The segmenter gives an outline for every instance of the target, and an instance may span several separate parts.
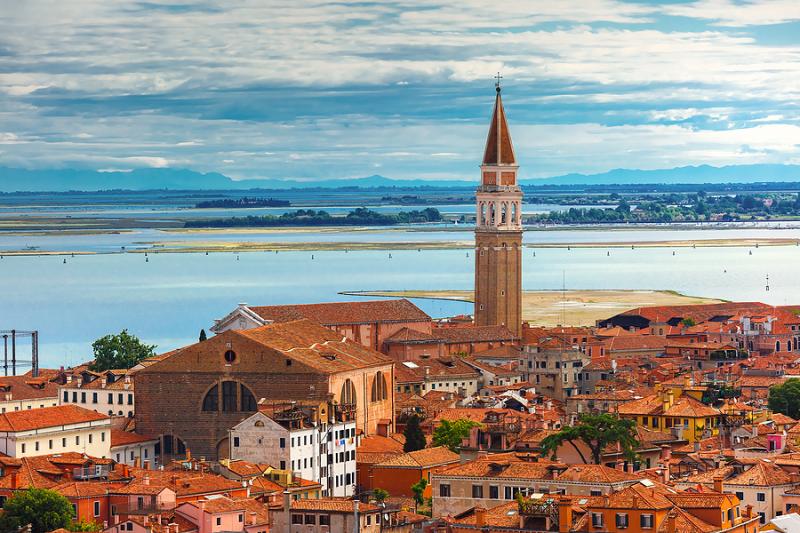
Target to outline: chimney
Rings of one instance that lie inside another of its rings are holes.
[[[674,510],[669,512],[667,519],[667,533],[676,533],[676,517],[677,513]]]
[[[135,457],[134,462],[134,468],[140,468],[140,457]]]
[[[203,499],[198,500],[198,505],[200,510],[203,511],[205,510],[206,504],[206,499],[203,498]]]
[[[749,505],[746,505],[745,513],[745,517],[749,518],[753,518],[753,507],[751,504],[747,504]]]
[[[570,498],[566,497],[559,498],[559,527],[558,529],[560,533],[568,533],[572,528],[573,517],[572,510],[572,503]]]
[[[150,483],[150,479],[148,474],[145,474],[143,477],[143,484],[145,485],[149,485]]]
[[[149,460],[145,460],[144,462],[143,460],[143,469],[145,470],[149,470],[150,468],[150,462]]]
[[[665,444],[661,445],[661,460],[666,464],[668,464],[671,459],[671,448],[668,444]]]
[[[11,489],[15,491],[18,487],[18,474],[15,470],[15,472],[11,473]]]
[[[130,477],[130,469],[128,465],[124,464],[122,466],[122,474],[124,478],[126,478]]]
[[[723,493],[724,491],[723,479],[722,476],[715,476],[713,480],[713,483],[714,491],[719,493]]]
[[[481,528],[486,526],[486,516],[487,510],[483,507],[475,507],[474,511],[475,515],[475,523],[476,527]]]
[[[107,380],[105,376],[101,378],[101,388],[105,389],[107,384]]]

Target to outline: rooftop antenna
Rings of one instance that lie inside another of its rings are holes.
[[[765,290],[768,292],[770,290],[769,283],[769,276],[767,273],[766,278],[766,285]]]

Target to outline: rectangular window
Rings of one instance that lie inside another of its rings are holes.
[[[39,441],[35,441],[35,451],[39,451]]]
[[[601,513],[592,513],[591,516],[592,522],[592,526],[596,528],[602,528],[603,526],[603,514]]]
[[[216,520],[216,525],[219,526],[220,526],[222,521],[221,517],[217,517]]]
[[[765,493],[759,492],[757,494],[757,501],[760,502],[764,502],[765,500]]]
[[[73,391],[72,396],[72,403],[77,403],[77,391]]]
[[[744,493],[740,491],[735,492],[736,496],[740,501],[741,503],[744,499]]]
[[[133,394],[128,394],[127,403],[129,405],[133,405]]]
[[[65,390],[63,393],[63,401],[64,403],[68,403],[69,401],[69,392]]]
[[[81,403],[86,403],[86,392],[81,392]]]
[[[505,487],[504,488],[504,499],[507,500],[511,500],[512,498],[512,488],[507,486]]]
[[[236,437],[234,437],[234,441],[233,443],[234,447],[239,447],[240,445],[240,440],[238,436]]]
[[[499,499],[499,487],[495,485],[490,485],[489,488],[489,498],[492,499]]]
[[[98,402],[98,393],[94,392],[92,395],[92,402],[93,404],[97,404]]]
[[[80,444],[80,435],[76,435],[75,438],[75,444],[78,445]]]
[[[88,440],[89,444],[91,444],[93,440],[93,434],[90,433],[88,436]]]
[[[67,440],[66,438],[62,438],[62,448],[66,448],[67,444]]]
[[[94,501],[93,508],[95,518],[96,517],[100,516],[100,501]]]
[[[21,452],[24,454],[26,451],[26,445],[27,444],[23,443],[21,445]]]
[[[601,496],[602,494],[603,493],[599,490],[591,490],[590,492],[590,496],[597,497]]]
[[[108,393],[108,402],[106,403],[113,404],[113,393]]]
[[[448,484],[440,484],[439,491],[439,496],[442,497],[450,497],[450,485]]]
[[[48,441],[48,449],[53,449],[53,440],[51,439],[49,440]]]
[[[222,410],[225,412],[233,412],[237,411],[237,383],[233,381],[223,381],[222,386]]]
[[[623,529],[628,527],[628,517],[627,513],[616,513],[616,525],[618,529]]]
[[[100,433],[101,437],[101,442],[105,442],[105,432],[102,432]]]
[[[760,519],[760,523],[763,524],[765,524],[766,520],[765,513],[763,512],[759,512],[758,514]]]
[[[330,516],[328,515],[320,515],[319,518],[319,525],[331,526],[330,525]]]
[[[304,523],[307,525],[316,525],[316,519],[315,515],[311,514],[306,514],[305,517]]]
[[[279,447],[283,449],[286,447],[286,439],[284,438],[280,438],[279,441]]]
[[[472,485],[472,498],[483,498],[483,486],[481,485]]]
[[[653,525],[653,515],[651,514],[643,514],[641,515],[640,516],[640,524],[641,528],[646,529],[652,529]]]

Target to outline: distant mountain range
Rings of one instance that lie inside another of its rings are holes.
[[[474,187],[478,180],[471,181],[425,180],[420,179],[400,180],[377,175],[355,179],[299,181],[295,180],[263,179],[234,180],[220,173],[201,173],[186,169],[145,168],[124,172],[106,172],[76,169],[52,169],[34,170],[0,167],[0,192],[30,191],[35,192],[91,191],[117,189],[132,190],[224,190],[358,187],[366,188],[389,187],[428,187],[445,188]],[[718,167],[704,165],[655,170],[618,169],[598,174],[571,174],[539,179],[522,179],[521,185],[573,185],[682,184],[774,182],[800,181],[800,165],[755,164]]]

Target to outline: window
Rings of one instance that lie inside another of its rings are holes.
[[[509,500],[513,499],[512,498],[512,488],[507,486],[505,487],[504,488],[504,499]]]
[[[765,513],[763,512],[758,512],[759,517],[760,519],[760,523],[763,524],[766,522]]]
[[[286,447],[286,439],[284,438],[280,438],[279,441],[279,447],[283,449],[284,448]]]
[[[81,392],[81,403],[86,403],[86,392]]]
[[[240,440],[238,436],[236,436],[235,438],[234,436],[233,443],[234,447],[239,447],[240,445]]]
[[[217,517],[216,520],[216,525],[219,526],[220,526],[222,521],[221,517]]]
[[[72,507],[73,513],[73,517],[77,517],[77,504],[74,504],[73,502]]]
[[[108,402],[109,404],[113,404],[113,393],[108,393]]]
[[[342,386],[340,396],[340,404],[349,404],[356,405],[356,390],[354,385],[350,379],[346,379]]]
[[[128,394],[127,403],[129,405],[133,405],[133,394]]]
[[[492,499],[499,499],[499,487],[495,485],[490,485],[489,488],[489,498]]]
[[[640,524],[641,528],[646,529],[653,529],[653,514],[641,514],[640,517]]]
[[[35,441],[35,451],[39,451],[39,441]]]
[[[63,393],[63,401],[64,403],[68,403],[69,401],[69,392],[65,390]]]
[[[744,493],[740,491],[735,492],[736,496],[740,501],[741,503],[744,499]]]
[[[76,435],[75,438],[75,444],[78,445],[80,444],[80,435]]]
[[[93,441],[93,434],[90,433],[88,436],[88,441],[90,445]]]
[[[93,504],[93,508],[94,516],[96,517],[100,516],[100,501],[94,501]]]
[[[758,492],[757,495],[757,501],[760,502],[764,502],[765,500],[765,493],[761,492]]]
[[[237,383],[232,381],[224,381],[222,384],[222,412],[235,412],[237,407],[236,403],[237,397]]]
[[[593,527],[598,528],[602,528],[603,526],[603,514],[601,513],[595,513],[593,512],[591,516],[592,524]]]
[[[257,411],[256,401],[252,393],[245,385],[241,385],[241,412],[253,412]]]
[[[234,362],[236,359],[236,353],[232,350],[227,350],[224,354],[224,358],[226,362],[226,363],[230,364]]]
[[[616,513],[616,520],[615,518],[617,528],[627,528],[628,526],[628,517],[627,513]]]
[[[97,404],[98,402],[98,393],[94,392],[96,393],[92,393],[92,402],[93,404]]]
[[[450,497],[450,485],[448,484],[440,484],[439,489],[439,496],[442,497]]]
[[[49,440],[48,441],[48,449],[53,449],[53,440],[51,439]]]
[[[601,496],[602,494],[603,493],[599,490],[591,490],[590,492],[590,496],[595,497]]]
[[[320,515],[319,518],[319,525],[331,526],[330,525],[330,516],[328,515]]]
[[[66,438],[62,438],[62,448],[66,448],[67,444],[67,440]]]
[[[481,485],[472,485],[472,498],[483,498],[483,486]]]
[[[26,453],[26,445],[27,444],[23,443],[21,445],[21,451],[23,454]]]
[[[218,411],[219,400],[218,397],[218,385],[214,385],[208,392],[203,400],[202,411],[211,412]]]
[[[105,442],[105,432],[101,432],[100,434],[101,438],[101,442]]]
[[[388,398],[387,391],[387,385],[385,377],[382,372],[377,372],[374,379],[372,384],[371,397],[371,402],[377,402],[385,400]]]
[[[305,518],[304,523],[307,525],[316,525],[316,519],[315,515],[311,514],[306,514],[304,518]]]
[[[238,516],[238,520],[241,524],[243,521],[243,514],[239,514]]]

